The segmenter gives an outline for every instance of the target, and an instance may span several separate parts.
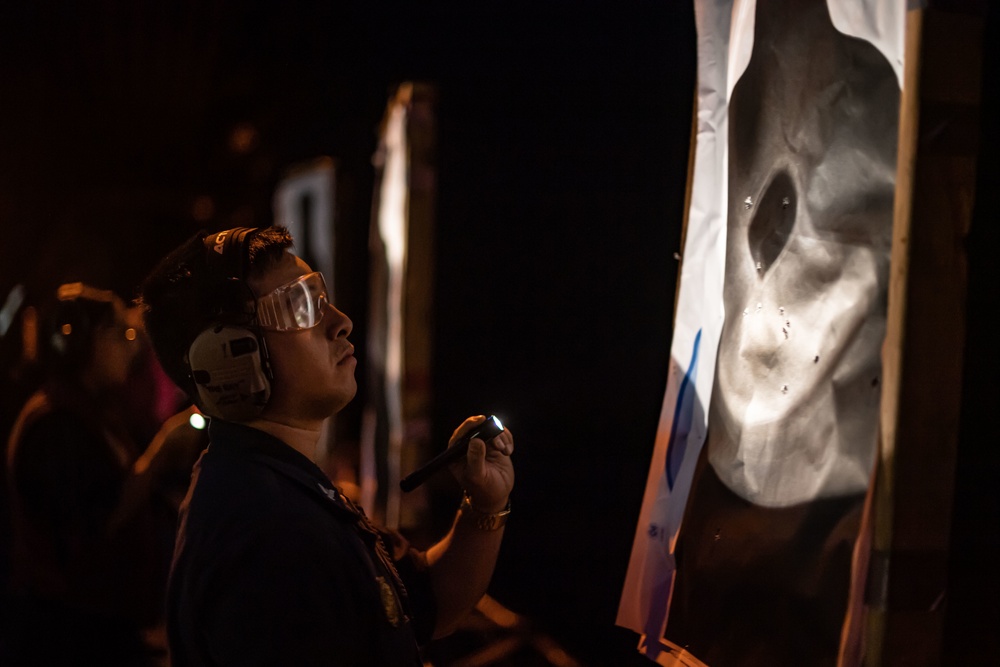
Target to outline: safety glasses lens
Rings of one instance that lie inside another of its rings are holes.
[[[325,281],[321,273],[313,272],[279,287],[258,300],[257,311],[258,324],[265,329],[281,331],[308,329],[318,324],[322,318],[327,301]]]

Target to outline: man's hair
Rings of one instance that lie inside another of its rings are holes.
[[[253,297],[245,279],[259,276],[279,262],[285,249],[293,245],[292,237],[285,227],[273,226],[260,229],[248,237],[245,275],[239,281],[227,280],[210,264],[203,240],[209,234],[204,230],[198,232],[161,260],[140,286],[139,303],[143,310],[145,330],[161,365],[170,378],[193,398],[197,396],[186,359],[191,344],[203,331],[216,323],[233,319],[231,314],[246,311],[246,301]],[[233,289],[234,282],[239,289]]]

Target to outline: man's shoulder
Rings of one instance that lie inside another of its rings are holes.
[[[279,473],[253,461],[213,461],[209,451],[204,455],[193,480],[193,485],[181,511],[175,556],[175,576],[191,577],[200,580],[221,569],[231,571],[236,563],[245,570],[267,564],[270,568],[282,563],[302,569],[310,563],[343,564],[357,561],[357,549],[350,525],[325,509],[302,488]]]
[[[13,459],[29,451],[41,456],[48,456],[49,450],[56,448],[65,455],[71,449],[80,448],[88,450],[104,441],[94,427],[92,421],[72,408],[52,399],[48,392],[38,391],[25,403],[9,435],[7,457]]]
[[[65,425],[74,428],[79,426],[84,420],[82,415],[77,411],[70,408],[63,402],[54,399],[50,392],[43,390],[38,390],[23,404],[12,432],[23,432],[40,427],[45,428],[53,428]]]
[[[291,477],[267,461],[250,455],[234,455],[215,452],[210,445],[195,467],[188,497],[183,508],[188,532],[199,530],[232,532],[280,530],[293,526],[311,532],[326,533],[346,523],[326,507],[318,489],[313,489],[308,481]]]
[[[291,483],[266,464],[249,456],[233,456],[214,451],[211,444],[196,464],[192,478],[191,504],[200,505],[219,510],[229,507],[241,507],[248,511],[271,513],[280,511],[287,506],[302,502]]]

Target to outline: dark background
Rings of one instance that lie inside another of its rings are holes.
[[[325,154],[337,159],[339,306],[353,317],[362,365],[369,223],[378,124],[393,85],[406,80],[431,81],[439,90],[438,125],[433,430],[439,443],[466,414],[491,411],[504,415],[517,437],[515,507],[490,593],[558,639],[574,656],[592,665],[649,664],[635,654],[636,634],[613,626],[666,382],[686,179],[695,67],[694,15],[691,2],[479,2],[466,4],[349,2],[134,2],[108,0],[79,7],[48,1],[0,8],[0,294],[22,282],[33,300],[64,280],[81,279],[116,289],[127,298],[157,258],[201,227],[269,224],[272,192],[289,166]],[[996,354],[986,322],[997,301],[988,249],[996,250],[996,158],[990,156],[980,165],[980,195],[970,239],[969,349],[956,513],[954,609],[974,610],[951,623],[951,636],[965,642],[996,619],[996,578],[986,565],[996,552],[995,435],[986,420],[996,399]],[[986,51],[984,119],[996,117],[996,19]],[[232,150],[229,137],[243,123],[256,129],[256,141],[245,153]],[[194,201],[211,196],[215,212],[203,223],[193,219]],[[15,385],[4,383],[4,414],[14,407]],[[984,123],[984,145],[996,144],[996,122]],[[9,338],[0,342],[6,373],[13,362]]]

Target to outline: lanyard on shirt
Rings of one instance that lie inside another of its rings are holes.
[[[306,474],[298,468],[279,460],[256,453],[250,453],[251,457],[288,477],[306,489],[324,505],[343,517],[350,520],[358,531],[359,538],[375,553],[383,569],[391,578],[393,587],[403,602],[408,601],[408,594],[380,533],[369,520],[362,508],[354,503],[331,485],[327,486],[312,476]]]

